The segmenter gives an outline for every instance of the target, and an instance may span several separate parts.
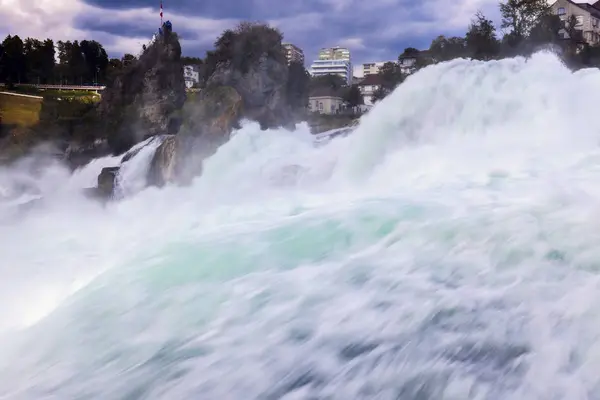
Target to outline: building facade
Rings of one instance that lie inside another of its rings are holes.
[[[303,65],[305,60],[303,50],[298,47],[292,44],[288,43],[284,43],[283,46],[285,50],[287,62],[288,65],[293,62],[297,62]]]
[[[358,85],[360,91],[363,96],[364,104],[367,106],[371,106],[374,104],[373,100],[373,96],[376,91],[380,88],[382,84],[382,77],[376,74],[373,74],[366,77],[361,81]]]
[[[558,0],[552,4],[551,8],[554,14],[558,15],[562,21],[566,21],[572,16],[576,16],[576,22],[575,29],[582,32],[582,36],[584,41],[591,45],[596,45],[600,44],[600,1],[593,4],[583,3],[576,3],[570,0]],[[561,33],[564,39],[568,38],[567,32],[563,29]]]
[[[351,85],[353,74],[350,51],[346,48],[336,47],[320,49],[318,59],[313,61],[309,71],[312,76],[321,76],[330,74],[337,75],[343,78],[348,85]]]
[[[318,88],[310,92],[308,106],[308,111],[324,114],[338,114],[344,110],[344,100],[340,94],[329,88]]]
[[[366,78],[367,76],[372,75],[378,74],[378,73],[381,68],[385,63],[386,62],[373,62],[369,63],[366,63],[362,64],[362,76]]]
[[[199,84],[200,80],[199,71],[199,67],[196,65],[185,65],[184,68],[184,77],[186,88],[190,89],[191,88]]]

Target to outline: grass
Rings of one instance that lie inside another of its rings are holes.
[[[35,125],[39,122],[41,107],[42,109],[42,99],[31,98],[0,94],[0,124],[5,125],[13,126],[30,127]]]

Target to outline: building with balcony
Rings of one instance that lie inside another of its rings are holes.
[[[313,61],[310,68],[310,72],[311,76],[321,76],[330,74],[337,75],[343,78],[348,85],[351,85],[353,74],[350,51],[346,48],[336,47],[332,48],[324,48],[319,51],[318,59]]]
[[[186,88],[190,89],[195,86],[199,84],[200,80],[199,66],[195,65],[185,65],[184,68],[184,77]]]
[[[583,41],[591,45],[596,45],[600,44],[600,0],[593,4],[585,3],[576,3],[570,0],[556,0],[551,6],[553,13],[559,16],[562,21],[568,21],[571,16],[575,16],[576,22],[574,29],[581,32]],[[569,38],[565,28],[560,33],[564,39]]]
[[[366,78],[367,76],[372,75],[378,74],[378,73],[381,68],[386,62],[381,61],[383,62],[374,62],[366,63],[362,64],[362,76]]]
[[[288,65],[293,62],[297,62],[303,65],[305,60],[303,50],[298,47],[292,44],[288,43],[284,43],[283,46],[285,50],[287,62]]]

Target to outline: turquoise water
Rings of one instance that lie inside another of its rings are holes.
[[[205,164],[204,175],[191,186],[141,189],[150,147],[133,159],[121,178],[126,197],[105,209],[84,199],[77,190],[94,182],[98,170],[117,161],[103,158],[71,176],[58,164],[47,164],[37,176],[26,163],[0,172],[0,184],[6,193],[24,175],[46,202],[15,218],[15,196],[6,196],[0,209],[2,254],[0,277],[0,399],[599,399],[598,354],[600,350],[599,271],[600,166],[599,131],[591,122],[600,82],[598,71],[569,72],[549,53],[530,58],[486,63],[458,60],[421,70],[366,116],[353,134],[316,147],[303,124],[294,133],[282,130],[262,132],[249,122]]]

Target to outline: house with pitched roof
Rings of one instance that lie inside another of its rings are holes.
[[[592,4],[586,3],[576,3],[571,0],[556,0],[551,6],[552,12],[560,17],[564,22],[574,15],[576,18],[576,24],[574,28],[582,32],[583,41],[591,45],[596,45],[600,44],[600,0]],[[566,39],[567,32],[562,32],[563,35]]]

